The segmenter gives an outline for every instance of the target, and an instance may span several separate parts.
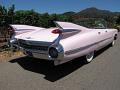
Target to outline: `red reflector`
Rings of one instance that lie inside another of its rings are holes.
[[[58,29],[56,29],[52,31],[52,33],[57,34],[63,33],[62,32],[62,31]]]

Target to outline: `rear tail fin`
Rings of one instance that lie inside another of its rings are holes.
[[[10,29],[9,29],[11,36],[14,35],[14,36],[25,33],[37,30],[45,29],[46,28],[32,26],[26,25],[17,25],[13,24],[15,25],[10,25]]]
[[[75,24],[70,22],[66,22],[54,21],[54,22],[59,29],[75,29],[79,30],[83,29],[84,30],[88,28]]]

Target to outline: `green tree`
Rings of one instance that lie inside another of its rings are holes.
[[[12,23],[12,19],[14,14],[14,8],[15,10],[14,5],[10,6],[8,9],[8,11],[4,6],[0,5],[0,31],[2,35],[3,37],[4,35],[5,40],[8,36],[8,29],[7,29],[10,23],[11,24]]]
[[[115,23],[120,25],[120,15],[119,15],[116,21],[117,22]]]
[[[5,7],[1,5],[0,6],[0,26],[3,26],[7,24],[7,9],[5,9]]]
[[[10,25],[11,24],[14,22],[14,15],[15,5],[14,4],[12,5],[8,8],[8,13],[7,11],[8,17],[7,21]]]
[[[39,23],[40,18],[40,14],[36,12],[33,10],[18,10],[20,11],[16,11],[14,17],[14,23],[17,24],[25,24],[29,25],[40,26],[40,21]]]
[[[47,13],[45,13],[41,15],[41,17],[42,27],[50,27],[49,20],[50,22],[50,15]]]

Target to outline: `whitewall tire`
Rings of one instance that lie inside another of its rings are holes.
[[[111,46],[112,48],[115,44],[115,40],[113,40],[111,44]]]
[[[89,53],[85,56],[85,62],[88,63],[89,63],[93,60],[94,56],[94,51],[93,51]]]

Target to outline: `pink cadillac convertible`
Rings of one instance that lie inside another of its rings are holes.
[[[88,63],[92,61],[94,57],[94,53],[104,47],[110,44],[113,46],[117,37],[118,32],[117,31],[116,29],[108,29],[103,27],[91,28],[84,27],[79,25],[68,22],[61,22],[57,21],[55,22],[56,26],[55,28],[44,28],[31,26],[25,25],[10,25],[10,31],[12,32],[12,36],[10,40],[10,44],[18,48],[26,55],[32,57],[49,60],[54,61],[54,65],[58,65],[74,59],[82,56],[86,56],[85,57],[84,61]]]

